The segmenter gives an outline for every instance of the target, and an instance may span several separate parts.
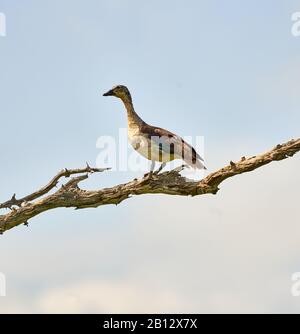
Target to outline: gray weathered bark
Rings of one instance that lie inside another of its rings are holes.
[[[36,216],[45,211],[62,207],[72,207],[79,209],[94,207],[110,204],[118,204],[133,195],[156,193],[173,195],[192,196],[207,194],[216,194],[219,189],[219,185],[225,180],[236,175],[252,171],[273,161],[278,161],[291,157],[300,150],[300,138],[277,146],[265,153],[248,158],[242,157],[240,161],[234,163],[231,161],[229,165],[217,171],[210,174],[200,181],[196,181],[188,180],[180,175],[181,168],[170,171],[163,172],[159,174],[155,174],[150,178],[146,177],[108,188],[93,191],[83,190],[78,187],[79,182],[85,180],[92,173],[99,172],[103,172],[108,169],[86,167],[81,169],[65,169],[60,172],[45,186],[39,190],[21,199],[16,199],[15,195],[9,200],[0,205],[0,209],[10,209],[10,212],[0,216],[0,234],[12,228],[21,224],[27,224],[28,220]],[[68,177],[78,174],[82,175],[73,177],[59,189],[50,194],[50,191],[54,189],[61,178]]]

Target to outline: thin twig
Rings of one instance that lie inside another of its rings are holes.
[[[103,205],[112,204],[118,204],[133,195],[138,195],[154,193],[187,196],[193,196],[207,194],[216,194],[219,189],[219,185],[225,180],[236,175],[252,171],[273,161],[283,160],[289,157],[300,151],[300,138],[277,146],[271,150],[262,154],[248,158],[243,157],[237,162],[233,162],[217,171],[210,174],[201,181],[196,181],[188,180],[180,175],[181,168],[168,171],[153,175],[149,178],[135,179],[127,183],[114,186],[114,187],[90,191],[79,189],[78,183],[88,178],[88,173],[95,172],[103,172],[105,169],[87,167],[82,169],[64,170],[60,172],[44,187],[38,191],[19,200],[17,200],[13,195],[12,199],[0,205],[0,209],[10,207],[13,209],[8,213],[0,217],[0,234],[14,227],[28,222],[28,220],[48,210],[64,207],[72,207],[76,209],[93,208]],[[73,174],[85,174],[71,179],[63,186],[52,194],[48,194],[54,187],[61,177],[68,177]]]

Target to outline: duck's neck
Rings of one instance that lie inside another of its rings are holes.
[[[122,100],[127,111],[127,115],[128,125],[129,128],[139,128],[142,124],[143,126],[144,122],[138,115],[135,111],[134,108],[131,97],[123,97]]]

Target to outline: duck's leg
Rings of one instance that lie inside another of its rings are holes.
[[[166,163],[167,162],[163,162],[160,166],[154,173],[154,174],[158,174],[164,167],[165,169]]]
[[[153,160],[151,160],[151,165],[149,173],[144,174],[144,177],[150,176],[149,177],[153,174],[155,166],[155,161]]]
[[[153,159],[151,162],[150,173],[153,173],[155,166],[155,162]]]

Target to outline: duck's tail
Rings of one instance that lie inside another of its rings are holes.
[[[184,160],[189,167],[192,167],[190,168],[197,170],[195,169],[200,169],[207,170],[206,166],[204,164],[203,160],[197,159],[193,160],[195,161],[191,161],[191,159],[184,159]]]

